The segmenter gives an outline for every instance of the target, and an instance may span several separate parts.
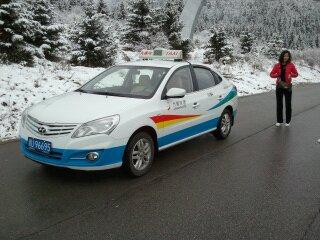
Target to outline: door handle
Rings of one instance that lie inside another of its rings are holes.
[[[224,98],[223,97],[221,94],[218,98],[219,102],[220,101]]]
[[[197,108],[201,105],[200,104],[196,102],[194,103],[193,104],[193,108]]]

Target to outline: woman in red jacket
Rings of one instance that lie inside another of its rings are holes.
[[[298,75],[295,65],[291,61],[291,53],[287,50],[282,52],[279,58],[279,62],[273,68],[270,74],[271,78],[276,78],[276,89],[277,111],[277,121],[276,126],[280,126],[283,122],[283,96],[285,97],[286,113],[286,126],[290,126],[292,111],[291,101],[292,97],[292,78],[296,78]]]

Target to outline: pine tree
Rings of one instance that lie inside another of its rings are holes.
[[[119,6],[118,20],[122,20],[126,19],[127,15],[126,8],[123,2],[121,2],[121,4]]]
[[[180,38],[179,35],[183,27],[183,26],[180,20],[179,21],[180,15],[178,11],[178,6],[176,2],[171,0],[168,0],[165,5],[165,9],[164,10],[165,14],[162,27],[164,32],[167,37],[169,41],[170,45],[174,45],[178,44],[176,42],[181,40],[181,36]]]
[[[211,29],[212,36],[211,37],[209,41],[209,45],[207,46],[207,50],[205,53],[205,57],[209,62],[213,62],[213,60],[219,61],[222,58],[227,57],[231,58],[232,56],[233,48],[228,42],[227,36],[225,31],[220,27],[216,29],[215,28]]]
[[[58,60],[59,56],[59,52],[64,50],[64,46],[65,44],[61,36],[63,29],[62,25],[55,24],[53,20],[54,19],[53,12],[53,7],[48,0],[38,0],[37,3],[33,5],[34,19],[36,21],[39,23],[39,27],[40,28],[36,29],[35,36],[33,43],[35,46],[39,47],[39,53],[40,57],[44,57],[50,60]]]
[[[244,32],[240,37],[240,42],[241,52],[242,54],[246,54],[251,52],[254,40],[254,38],[253,34],[248,32]]]
[[[283,41],[281,36],[277,34],[274,34],[267,44],[267,45],[264,50],[265,55],[266,55],[273,58],[278,56],[283,49],[284,45],[284,41]]]
[[[50,0],[50,3],[55,6],[60,10],[62,11],[66,11],[66,10],[70,9],[70,5],[68,0]]]
[[[163,27],[165,19],[165,15],[161,7],[156,7],[150,11],[151,13],[152,21],[152,25],[151,43],[151,48],[158,48],[156,47],[165,48],[167,49],[171,47],[170,46],[167,38],[163,31]]]
[[[188,54],[193,50],[193,46],[191,40],[189,39],[185,39],[187,40],[182,40],[180,44],[180,47],[177,47],[176,49],[181,50],[182,50],[183,59],[187,60],[186,59],[188,58]],[[174,49],[175,49],[175,48],[172,48]]]
[[[184,1],[182,0],[175,0],[175,3],[177,11],[179,14],[180,16],[182,12],[184,7]]]
[[[181,31],[183,27],[183,25],[179,18],[181,13],[183,9],[183,1],[177,0],[176,1],[168,0],[165,5],[165,9],[164,10],[165,14],[162,29],[164,33],[168,39],[168,42],[171,48],[171,49],[182,50],[183,52],[183,58],[187,58],[188,53],[192,50],[191,41],[187,40],[183,40],[181,36]]]
[[[105,0],[99,0],[97,7],[97,12],[103,14],[107,17],[109,17],[109,11],[107,6],[105,2]]]
[[[155,32],[162,31],[165,23],[166,18],[162,8],[161,7],[157,7],[150,10],[150,14],[152,19],[152,30]]]
[[[2,0],[0,7],[0,53],[2,60],[15,63],[25,63],[32,66],[34,60],[33,59],[35,53],[34,48],[30,43],[34,38],[34,30],[38,27],[37,23],[33,19],[33,15],[30,10],[30,6],[29,2],[21,0]]]
[[[83,0],[69,0],[70,7],[71,6],[76,6],[80,5]]]
[[[300,50],[304,49],[304,42],[302,38],[303,38],[302,35],[299,34],[295,36],[293,43],[293,47],[294,49],[298,49]]]
[[[233,37],[238,37],[242,31],[247,29],[265,45],[274,33],[281,32],[286,48],[299,48],[304,47],[309,48],[316,45],[314,44],[316,34],[320,32],[320,1],[309,0],[305,1],[297,0],[269,1],[253,0],[243,0],[239,1],[231,0],[214,0],[205,2],[207,3],[202,10],[198,22],[198,30],[204,30],[209,29],[212,25],[219,26],[224,26],[226,31]],[[292,36],[301,35],[301,41],[294,42]]]
[[[149,46],[151,42],[150,37],[152,34],[153,29],[152,28],[152,19],[150,15],[150,11],[147,0],[134,0],[130,2],[130,6],[129,11],[130,13],[127,21],[127,25],[124,31],[123,35],[122,40],[124,44],[124,49],[129,50],[136,50],[138,51]]]
[[[294,34],[292,31],[288,37],[287,35],[287,41],[285,47],[288,48],[292,47],[294,43]]]
[[[93,4],[88,3],[85,9],[85,17],[78,27],[76,32],[74,33],[73,37],[76,47],[72,52],[71,64],[80,65],[91,67],[108,67],[114,64],[115,57],[116,53],[116,46],[109,30],[104,28],[103,19],[104,15],[99,13],[94,9]]]
[[[320,35],[318,35],[315,40],[315,44],[316,48],[320,48]]]

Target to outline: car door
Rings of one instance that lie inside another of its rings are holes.
[[[162,136],[158,140],[159,147],[161,148],[172,145],[187,139],[199,133],[197,126],[203,114],[203,109],[199,103],[198,98],[199,98],[199,94],[195,92],[195,88],[190,66],[185,66],[178,69],[172,74],[165,87],[162,96],[161,104],[162,106],[162,114],[158,118],[158,126],[161,126],[162,130]],[[167,91],[172,88],[181,88],[186,90],[186,95],[181,98],[167,98],[166,95]]]
[[[205,109],[206,113],[206,120],[208,121],[212,120],[211,127],[216,127],[218,119],[221,115],[222,111],[219,107],[220,103],[224,97],[224,90],[222,84],[218,80],[220,79],[215,79],[215,76],[211,69],[201,66],[194,66],[193,69],[195,75],[196,81],[198,88],[198,95],[197,97],[200,105]]]

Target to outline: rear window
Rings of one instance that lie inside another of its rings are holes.
[[[216,73],[212,71],[212,75],[213,74],[216,85],[222,82],[222,78]]]

